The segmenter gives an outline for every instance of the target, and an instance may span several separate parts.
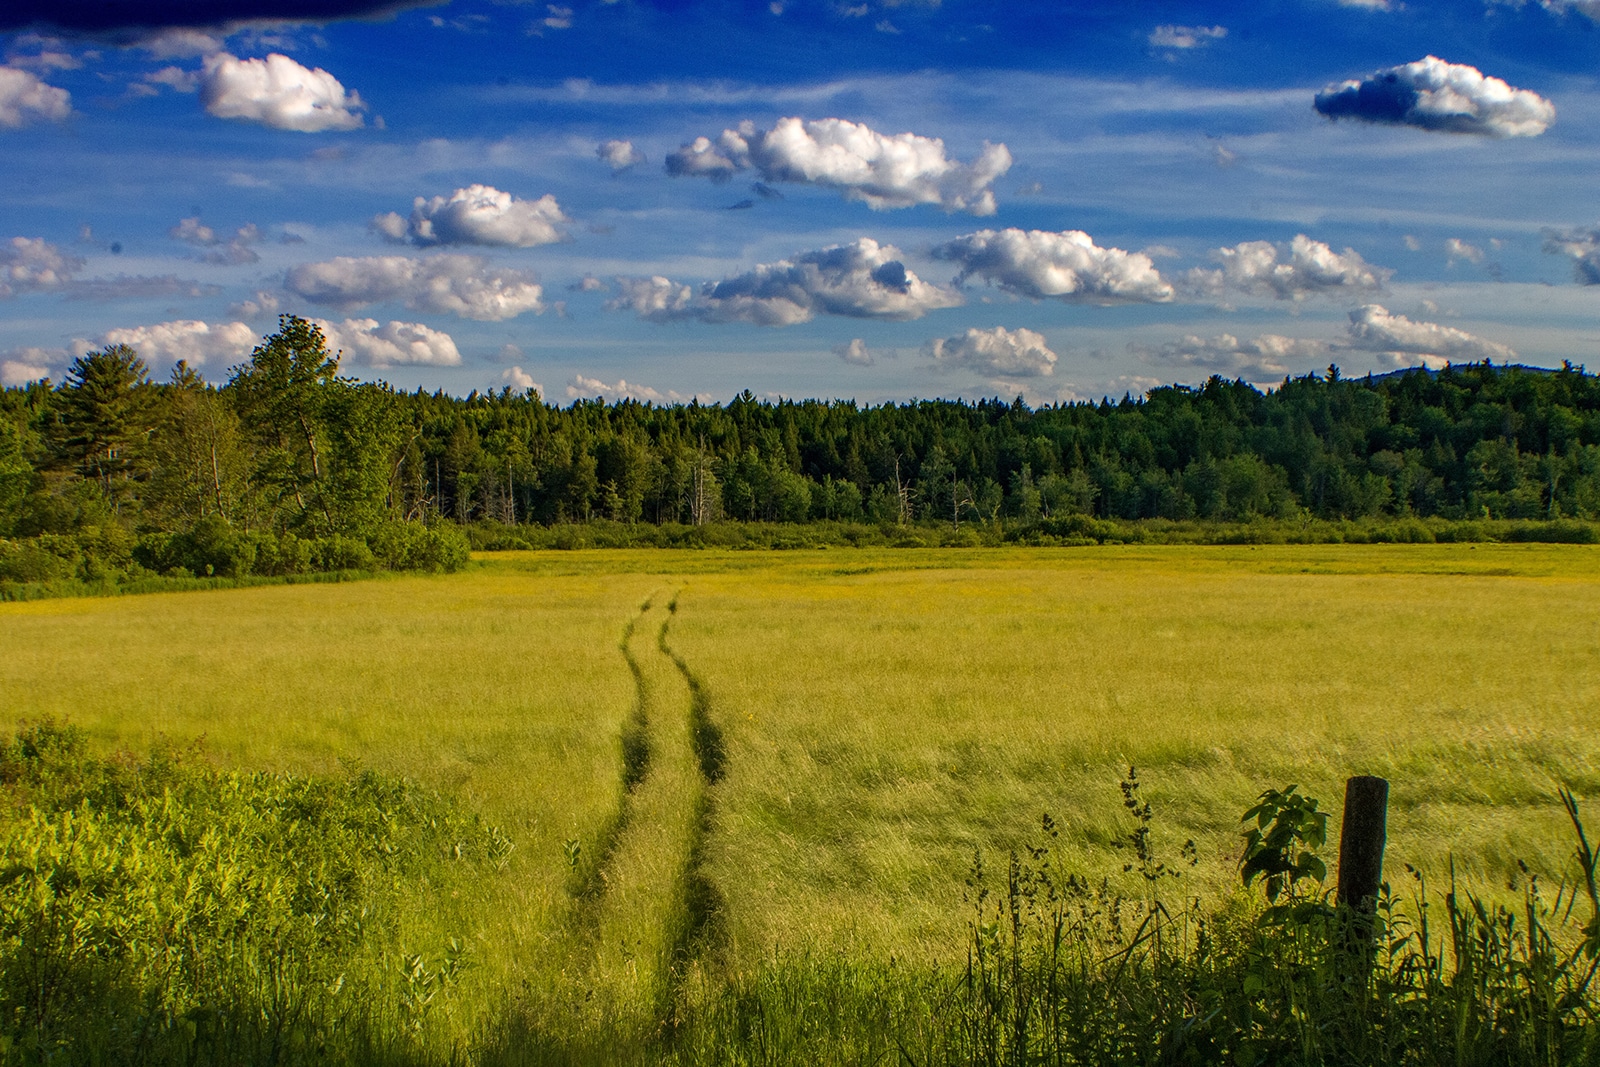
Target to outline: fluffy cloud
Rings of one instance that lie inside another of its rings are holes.
[[[1575,276],[1580,285],[1600,285],[1600,227],[1588,230],[1546,231],[1543,249],[1548,253],[1566,255],[1573,259]]]
[[[1330,86],[1315,96],[1315,110],[1332,119],[1353,118],[1368,122],[1414,126],[1430,130],[1501,137],[1541,135],[1555,119],[1555,107],[1533,91],[1513,88],[1501,79],[1485,76],[1473,66],[1449,63],[1430,55],[1419,61],[1380,70],[1360,81],[1352,80]]]
[[[1148,43],[1153,47],[1169,49],[1186,50],[1205,47],[1213,40],[1218,40],[1226,37],[1228,30],[1222,26],[1197,26],[1159,25],[1149,34]]]
[[[68,254],[41,238],[18,237],[5,244],[0,244],[0,298],[6,298],[21,293],[59,288],[69,283],[74,273],[84,266],[83,258]]]
[[[213,325],[197,320],[178,320],[149,326],[114,329],[101,336],[100,346],[124,344],[134,348],[148,362],[155,364],[183,360],[194,366],[231,363],[247,356],[260,341],[256,331],[241,321]]]
[[[612,402],[624,399],[655,402],[673,402],[689,399],[674,391],[669,391],[664,394],[656,389],[620,379],[613,384],[579,374],[575,376],[565,389],[569,399],[586,398],[598,396]]]
[[[876,363],[876,358],[861,338],[855,338],[847,343],[836,346],[832,349],[833,353],[846,363],[859,366],[867,366]]]
[[[694,293],[690,286],[676,283],[665,277],[657,275],[649,278],[636,278],[620,277],[616,279],[619,295],[606,303],[607,310],[630,310],[642,318],[654,321],[669,321],[676,318],[694,317],[690,307],[693,301]]]
[[[964,211],[977,215],[993,215],[996,209],[991,184],[1008,170],[1013,159],[1004,144],[987,144],[972,165],[947,158],[943,140],[904,133],[892,136],[881,134],[864,125],[835,118],[808,121],[793,117],[780,119],[770,131],[758,131],[751,122],[722,132],[715,140],[700,136],[667,157],[666,169],[672,175],[699,175],[723,181],[739,170],[754,169],[765,181],[812,184],[841,190],[847,199],[863,201],[876,210],[935,203],[947,212]]]
[[[1188,334],[1178,341],[1155,348],[1135,348],[1147,361],[1176,367],[1191,368],[1232,379],[1239,378],[1260,385],[1279,381],[1295,372],[1294,363],[1304,369],[1309,363],[1327,358],[1334,347],[1327,342],[1267,334],[1258,336],[1251,340],[1241,340],[1232,334],[1221,334],[1210,339]]]
[[[570,221],[562,212],[555,198],[548,194],[536,200],[522,200],[488,185],[474,184],[444,196],[416,197],[409,221],[392,212],[374,217],[372,226],[391,240],[409,240],[416,245],[476,245],[523,248],[559,242],[566,237],[558,225]]]
[[[456,345],[450,335],[422,324],[393,321],[383,324],[371,318],[347,319],[340,323],[316,319],[330,349],[341,350],[359,363],[374,368],[401,366],[459,366],[462,360]]]
[[[169,236],[176,240],[200,246],[208,246],[216,243],[215,230],[201,223],[198,217],[185,217],[178,224],[169,229]]]
[[[239,59],[225,52],[206,57],[201,76],[201,101],[206,111],[215,117],[258,122],[276,129],[310,132],[356,129],[364,124],[357,112],[366,107],[355,92],[348,92],[334,76],[320,68],[308,69],[286,56],[275,53],[264,59]]]
[[[1008,291],[1036,299],[1049,298],[1088,303],[1167,302],[1174,298],[1173,288],[1162,278],[1148,255],[1095,245],[1091,237],[1082,231],[1055,232],[1009,228],[1001,231],[985,230],[963,236],[934,249],[933,256],[960,264],[959,283],[976,274]]]
[[[760,265],[746,273],[703,285],[698,293],[660,276],[648,279],[618,279],[620,295],[607,304],[608,308],[632,310],[643,318],[658,321],[689,318],[710,322],[743,321],[765,326],[788,326],[811,320],[817,313],[903,321],[922,317],[928,310],[956,306],[962,302],[959,294],[924,282],[900,262],[898,249],[862,237],[855,242],[804,253],[791,259]]]
[[[11,387],[23,386],[32,382],[47,378],[51,375],[51,364],[60,361],[59,357],[65,354],[32,347],[13,350],[0,360],[0,386]]]
[[[537,382],[519,366],[514,366],[501,373],[501,380],[517,392],[525,392],[531,389],[542,396],[544,391],[541,385]]]
[[[1468,362],[1489,359],[1507,361],[1516,357],[1515,351],[1507,346],[1480,338],[1456,328],[1425,322],[1415,322],[1402,315],[1391,314],[1386,308],[1374,304],[1363,306],[1349,313],[1350,322],[1347,328],[1352,348],[1385,354],[1396,366],[1406,365],[1419,355],[1428,366],[1437,367],[1452,361]]]
[[[1337,254],[1326,244],[1301,235],[1292,239],[1286,252],[1268,241],[1245,242],[1231,248],[1216,249],[1211,257],[1222,265],[1220,269],[1193,268],[1185,277],[1185,288],[1201,295],[1217,297],[1231,291],[1298,301],[1318,293],[1379,292],[1393,271],[1366,263],[1352,248]]]
[[[597,157],[609,166],[615,174],[645,162],[645,156],[628,140],[611,139],[597,145]]]
[[[304,299],[348,311],[373,303],[399,301],[414,309],[450,313],[469,319],[500,321],[529,312],[543,312],[542,287],[524,272],[491,267],[483,257],[454,254],[440,254],[423,258],[399,256],[345,257],[293,267],[286,276],[286,289]]]
[[[1001,326],[988,330],[969,328],[963,335],[930,341],[924,350],[933,361],[942,365],[971,369],[987,374],[1031,377],[1052,375],[1058,357],[1047,345],[1042,334],[1023,328],[1010,332]]]
[[[0,66],[0,128],[19,128],[36,119],[63,120],[71,114],[70,95],[67,91],[48,85],[31,72],[10,66]]]

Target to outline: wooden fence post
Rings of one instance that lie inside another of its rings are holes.
[[[1386,812],[1389,784],[1386,779],[1369,776],[1359,776],[1348,779],[1341,827],[1337,893],[1337,903],[1369,916],[1375,913],[1376,901],[1382,882],[1383,855],[1386,839]]]

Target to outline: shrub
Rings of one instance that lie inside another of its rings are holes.
[[[434,572],[455,572],[469,560],[471,547],[465,534],[453,524],[423,525],[419,523],[390,523],[382,527],[369,539],[373,553],[379,564],[388,569]]]
[[[467,959],[462,940],[418,947],[396,944],[402,881],[460,887],[502,864],[511,846],[507,837],[407,781],[364,771],[337,778],[226,772],[186,766],[181,754],[160,751],[146,760],[93,758],[80,731],[46,722],[0,745],[0,1046],[4,1061],[190,1063],[349,1061],[356,1047],[400,1045],[420,1027],[431,1003],[445,998]],[[383,966],[383,953],[397,953],[406,967]]]
[[[50,582],[70,577],[77,569],[75,559],[65,558],[47,549],[40,538],[21,540],[0,540],[0,582]]]
[[[376,565],[375,555],[364,539],[335,534],[326,537],[318,538],[311,542],[311,569],[319,571],[372,571]]]

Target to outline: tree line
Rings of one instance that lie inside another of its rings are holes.
[[[267,573],[346,566],[446,566],[462,553],[453,525],[796,523],[943,524],[1023,531],[1066,518],[1203,520],[1425,518],[1453,520],[1600,518],[1600,380],[1569,363],[1554,371],[1475,364],[1352,379],[1329,370],[1287,380],[1269,392],[1223,378],[1155,389],[1142,397],[1031,408],[1019,400],[927,401],[863,406],[851,401],[764,401],[746,391],[725,404],[581,400],[561,409],[531,392],[408,393],[344,376],[316,325],[289,315],[218,388],[180,362],[166,382],[154,382],[140,354],[120,344],[77,358],[59,385],[41,382],[0,392],[0,538],[61,556],[104,557],[160,571]]]

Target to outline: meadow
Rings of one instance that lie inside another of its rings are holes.
[[[1346,776],[1375,773],[1392,781],[1388,875],[1409,892],[1406,864],[1438,883],[1454,874],[1489,902],[1517,899],[1527,871],[1571,876],[1572,828],[1556,792],[1600,793],[1600,738],[1592,727],[1600,674],[1600,550],[1582,546],[1479,544],[737,552],[658,550],[488,553],[459,575],[0,605],[0,717],[7,728],[54,719],[82,728],[93,753],[176,751],[196,767],[339,778],[362,768],[417,786],[506,834],[515,847],[496,865],[398,887],[390,931],[371,951],[376,974],[404,959],[442,959],[457,938],[469,960],[405,1055],[530,1062],[617,1061],[619,1043],[642,1049],[672,1033],[714,1017],[720,992],[805,960],[884,968],[958,966],[972,949],[973,852],[1001,858],[1038,837],[1042,812],[1055,818],[1054,863],[1138,895],[1119,783],[1136,767],[1156,854],[1183,873],[1171,892],[1224,907],[1239,894],[1240,814],[1263,789],[1295,783],[1336,813]]]

